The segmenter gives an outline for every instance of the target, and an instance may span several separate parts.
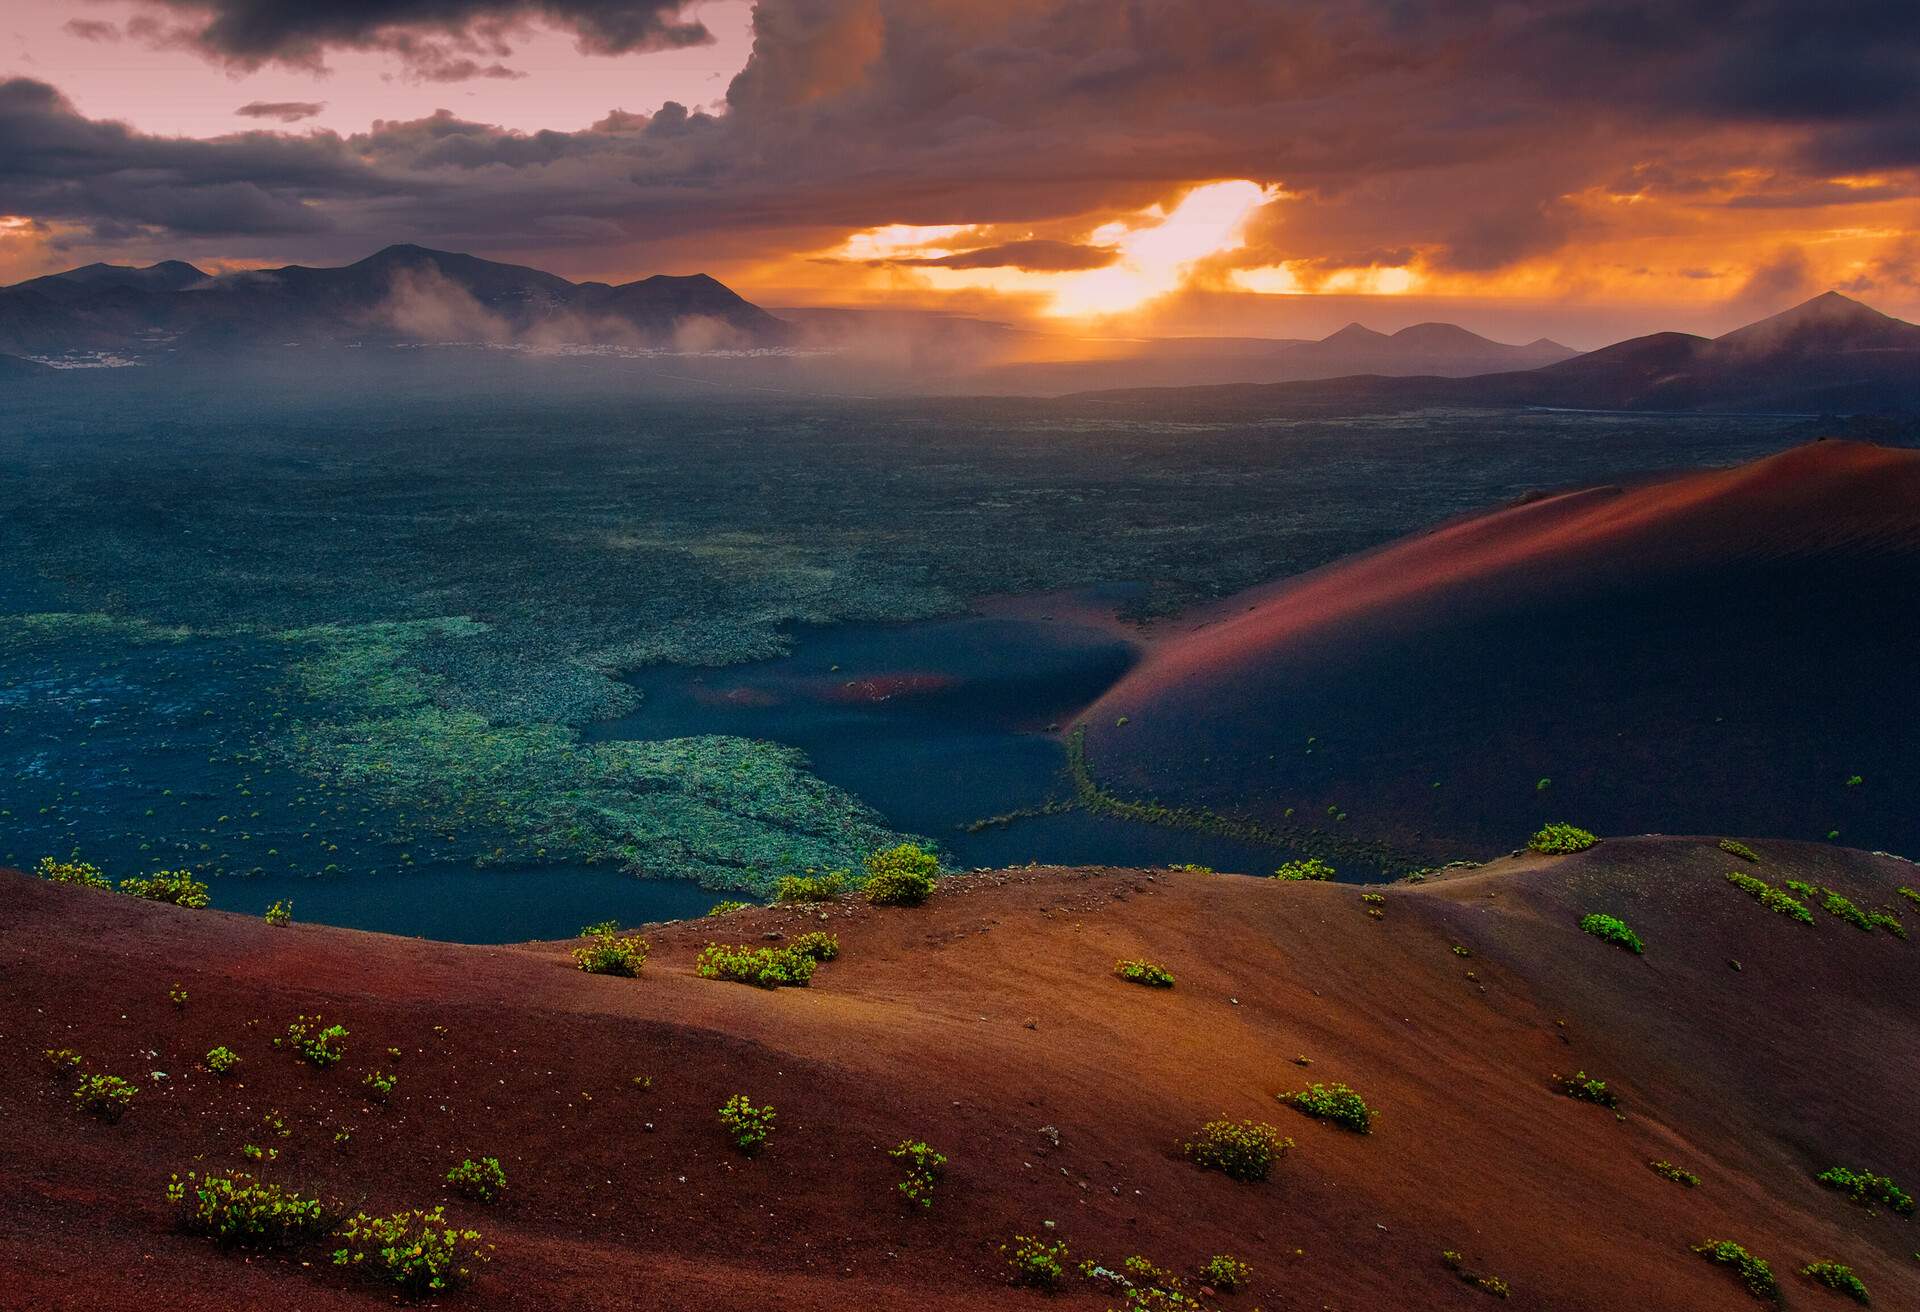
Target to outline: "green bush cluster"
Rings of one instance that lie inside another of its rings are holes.
[[[824,931],[812,931],[795,936],[787,945],[790,950],[810,958],[816,962],[824,962],[836,959],[840,951],[837,937]]]
[[[55,1077],[63,1079],[79,1071],[84,1064],[84,1060],[80,1053],[70,1047],[57,1049],[44,1049],[42,1053],[43,1060]]]
[[[300,1015],[287,1028],[284,1044],[292,1048],[296,1055],[311,1065],[324,1069],[333,1065],[343,1058],[349,1031],[340,1024],[323,1025],[323,1017],[317,1014],[313,1016]],[[283,1040],[275,1040],[275,1046],[282,1046]]]
[[[1867,913],[1870,924],[1875,927],[1883,929],[1903,940],[1908,937],[1901,922],[1890,912],[1883,910],[1874,910]]]
[[[803,987],[809,984],[818,964],[815,957],[791,947],[708,944],[702,950],[696,961],[696,972],[700,977],[748,984],[763,988]]]
[[[1272,878],[1291,881],[1331,881],[1337,872],[1334,867],[1319,858],[1311,857],[1287,862],[1275,869]]]
[[[1847,1265],[1820,1259],[1801,1268],[1800,1274],[1836,1291],[1847,1295],[1862,1305],[1868,1305],[1871,1301],[1867,1287]]]
[[[905,1165],[905,1175],[896,1187],[907,1200],[923,1208],[931,1208],[937,1182],[944,1174],[948,1159],[923,1141],[905,1140],[889,1152],[889,1156]]]
[[[1102,1282],[1121,1294],[1125,1307],[1118,1312],[1178,1312],[1199,1307],[1198,1302],[1186,1294],[1182,1280],[1171,1271],[1159,1267],[1142,1255],[1135,1254],[1125,1258],[1120,1270],[1113,1270],[1091,1260],[1081,1263],[1080,1272],[1089,1279]]]
[[[650,943],[643,937],[636,935],[619,936],[616,922],[609,921],[582,928],[583,943],[573,949],[573,956],[580,970],[587,973],[633,978],[641,973],[650,952]]]
[[[1823,903],[1824,908],[1828,913],[1853,925],[1862,931],[1871,933],[1874,927],[1872,920],[1851,901],[1834,890],[1826,890]]]
[[[1733,839],[1721,839],[1718,845],[1721,850],[1742,860],[1756,864],[1760,862],[1759,856],[1749,847]]]
[[[1511,1286],[1499,1276],[1477,1272],[1469,1268],[1462,1254],[1454,1250],[1444,1250],[1441,1255],[1441,1262],[1462,1281],[1498,1298],[1508,1298],[1511,1292]]]
[[[1749,1253],[1742,1245],[1730,1240],[1708,1240],[1693,1246],[1693,1250],[1716,1264],[1731,1267],[1754,1297],[1770,1300],[1777,1300],[1779,1293],[1777,1283],[1767,1262]]]
[[[870,904],[915,906],[923,903],[934,890],[938,867],[937,858],[914,843],[904,843],[875,853],[866,858],[867,879],[862,887]]]
[[[497,1157],[484,1157],[478,1160],[465,1159],[449,1170],[445,1180],[460,1195],[487,1205],[496,1202],[504,1193],[508,1184],[505,1173]]]
[[[1126,981],[1154,988],[1173,988],[1175,981],[1173,975],[1162,966],[1143,959],[1125,959],[1115,962],[1114,974]]]
[[[1642,941],[1622,920],[1610,915],[1599,913],[1591,913],[1580,918],[1579,927],[1588,934],[1637,954],[1645,952]]]
[[[1767,909],[1807,924],[1814,924],[1814,919],[1808,907],[1790,894],[1772,886],[1763,880],[1735,871],[1724,875],[1727,881],[1756,899]]]
[[[120,880],[118,888],[121,893],[145,899],[191,909],[201,909],[210,905],[210,892],[207,884],[194,878],[189,871],[157,872],[148,878],[132,877]]]
[[[1537,853],[1555,855],[1578,853],[1592,847],[1599,841],[1594,834],[1571,824],[1563,822],[1554,822],[1546,825],[1529,840],[1528,848]]]
[[[205,1067],[213,1074],[223,1076],[232,1071],[240,1062],[238,1055],[231,1048],[221,1045],[210,1049],[204,1060]]]
[[[1329,1121],[1360,1134],[1370,1133],[1373,1111],[1358,1093],[1343,1083],[1320,1084],[1315,1083],[1298,1092],[1278,1095],[1281,1101],[1310,1116]]]
[[[1201,1169],[1217,1170],[1238,1181],[1253,1182],[1268,1179],[1275,1160],[1295,1145],[1273,1126],[1248,1120],[1236,1123],[1223,1117],[1204,1123],[1192,1140],[1182,1144],[1184,1154]]]
[[[1201,1268],[1201,1276],[1204,1283],[1224,1293],[1234,1293],[1243,1288],[1251,1277],[1251,1269],[1248,1264],[1229,1255],[1213,1255]]]
[[[1895,889],[1898,895],[1912,902],[1917,906],[1920,906],[1920,891],[1910,886],[1903,885]]]
[[[362,1087],[367,1096],[376,1102],[384,1104],[389,1100],[393,1091],[397,1086],[398,1075],[378,1069],[367,1072],[362,1081]]]
[[[489,1260],[490,1252],[478,1231],[447,1226],[443,1207],[427,1210],[411,1209],[380,1217],[358,1212],[341,1226],[338,1236],[341,1246],[333,1252],[333,1264],[362,1271],[413,1296],[445,1292],[463,1285],[471,1277],[472,1267]]]
[[[263,918],[267,925],[281,928],[288,927],[292,922],[292,902],[288,900],[274,900],[265,912]]]
[[[1554,1075],[1552,1079],[1558,1091],[1565,1096],[1578,1100],[1586,1101],[1610,1108],[1616,1108],[1618,1104],[1617,1096],[1610,1090],[1605,1082],[1588,1076],[1582,1069],[1569,1076]]]
[[[224,1246],[264,1249],[283,1248],[304,1237],[324,1232],[327,1226],[324,1206],[315,1198],[304,1197],[281,1186],[257,1181],[251,1174],[236,1172],[199,1176],[191,1172],[183,1179],[175,1175],[165,1190],[168,1201],[180,1209],[180,1224],[190,1232],[205,1235]]]
[[[719,1118],[728,1131],[736,1148],[747,1156],[756,1155],[764,1146],[773,1131],[776,1114],[773,1105],[756,1106],[743,1094],[735,1094],[723,1104],[718,1113]]]
[[[849,882],[849,874],[843,871],[834,871],[813,876],[783,876],[777,881],[774,902],[783,904],[819,903],[831,900],[846,892]]]
[[[1049,1291],[1059,1288],[1064,1278],[1069,1258],[1068,1248],[1064,1241],[1054,1242],[1028,1235],[1016,1235],[1010,1244],[1002,1245],[1000,1250],[1014,1271],[1014,1284]]]
[[[1827,1187],[1846,1194],[1853,1201],[1864,1206],[1877,1202],[1902,1215],[1912,1215],[1915,1209],[1915,1201],[1890,1178],[1865,1171],[1835,1165],[1818,1174],[1816,1180]]]
[[[123,1078],[108,1074],[82,1074],[72,1096],[77,1110],[109,1124],[118,1122],[138,1092],[137,1087]]]
[[[1649,1168],[1663,1178],[1690,1188],[1698,1187],[1700,1179],[1697,1175],[1667,1160],[1654,1160],[1648,1162]]]
[[[707,917],[718,917],[728,915],[741,910],[747,909],[750,904],[742,901],[734,900],[725,900],[715,904],[706,912]]]
[[[37,877],[50,882],[76,885],[99,889],[111,889],[111,883],[101,870],[92,864],[76,860],[61,861],[51,857],[43,857],[34,869]]]

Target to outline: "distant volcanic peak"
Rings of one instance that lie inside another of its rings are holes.
[[[1389,336],[1367,327],[1357,322],[1352,322],[1321,340],[1320,344],[1351,347],[1374,346],[1385,344],[1391,340]]]
[[[1425,322],[1406,326],[1391,335],[1393,341],[1427,350],[1481,350],[1499,344],[1454,324],[1438,322]]]
[[[1838,351],[1890,348],[1920,350],[1920,327],[1890,316],[1835,291],[1828,291],[1781,313],[1715,338],[1715,347],[1743,352],[1785,352]]]
[[[1157,694],[1188,679],[1231,680],[1235,672],[1280,662],[1291,643],[1360,623],[1395,625],[1417,611],[1484,604],[1495,597],[1540,595],[1599,576],[1653,575],[1670,569],[1708,570],[1740,561],[1837,551],[1870,554],[1887,551],[1920,554],[1920,452],[1845,441],[1822,441],[1728,470],[1696,473],[1628,490],[1606,487],[1565,492],[1463,519],[1219,604],[1214,622],[1167,640],[1096,705],[1095,721],[1111,710],[1131,715]]]

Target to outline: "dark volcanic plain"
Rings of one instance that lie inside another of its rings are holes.
[[[1376,921],[1354,888],[1157,871],[1032,869],[952,877],[923,909],[764,909],[656,928],[644,978],[624,981],[575,971],[563,943],[479,949],[188,911],[6,875],[0,937],[0,1264],[5,1308],[366,1308],[392,1299],[330,1267],[324,1245],[248,1260],[176,1231],[161,1192],[173,1171],[236,1168],[270,1110],[292,1131],[267,1176],[368,1211],[445,1202],[499,1247],[471,1291],[436,1302],[478,1308],[1106,1308],[1118,1300],[1075,1277],[1056,1301],[1008,1287],[998,1245],[1051,1219],[1074,1255],[1114,1266],[1134,1252],[1185,1273],[1216,1252],[1252,1263],[1251,1289],[1207,1304],[1272,1310],[1493,1307],[1440,1263],[1443,1249],[1511,1283],[1513,1309],[1734,1311],[1754,1304],[1732,1276],[1689,1251],[1699,1241],[1729,1237],[1771,1262],[1791,1306],[1831,1307],[1836,1297],[1793,1273],[1814,1258],[1850,1264],[1885,1308],[1920,1301],[1914,1221],[1857,1207],[1812,1179],[1832,1164],[1920,1178],[1910,1079],[1920,1060],[1920,947],[1815,911],[1811,926],[1771,913],[1723,880],[1727,868],[1830,885],[1864,907],[1904,906],[1893,890],[1920,881],[1912,863],[1832,847],[1752,840],[1761,862],[1742,866],[1707,837],[1608,840],[1577,857],[1518,857],[1389,888]],[[806,988],[772,992],[696,978],[692,958],[708,938],[745,942],[821,927],[838,934],[843,953]],[[1182,1161],[1181,1139],[1217,1114],[1270,1121],[1298,1142],[1265,1184],[1240,1184]],[[141,1087],[119,1125],[79,1117],[38,1054],[65,1046]],[[1350,1082],[1378,1112],[1368,1137],[1305,1118],[1274,1100],[1310,1080]],[[885,1148],[921,1136],[953,1159],[930,1214],[907,1214]],[[317,1072],[269,1044],[297,1013],[318,1011],[351,1029],[344,1062]],[[731,1153],[714,1112],[735,1091],[778,1107],[774,1139],[758,1160]],[[503,1160],[510,1192],[492,1209],[446,1198],[447,1167],[482,1153]],[[1580,932],[1575,921],[1594,910],[1624,917],[1648,943],[1637,957]],[[1555,1095],[1550,1077],[1579,1069],[1610,1083],[1622,1113]],[[1120,956],[1156,959],[1178,977],[1171,992],[1129,986],[1110,973]],[[378,1064],[400,1075],[388,1106],[359,1097],[361,1074]],[[244,1064],[222,1081],[197,1065],[214,1044],[234,1047]],[[1648,1170],[1667,1158],[1702,1177],[1690,1190]]]

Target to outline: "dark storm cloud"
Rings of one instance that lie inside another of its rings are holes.
[[[270,119],[285,123],[292,123],[316,116],[324,110],[326,102],[270,102],[254,101],[240,107],[234,111],[237,116]]]
[[[713,39],[703,24],[680,16],[687,0],[259,0],[143,0],[147,5],[178,15],[161,30],[166,40],[185,43],[216,59],[249,69],[272,61],[319,68],[329,48],[389,48],[411,59],[427,49],[444,72],[455,64],[446,54],[448,43],[477,52],[508,54],[503,35],[515,24],[537,18],[572,32],[582,52],[608,55],[700,44]]]
[[[1071,271],[1101,268],[1112,264],[1117,256],[1115,248],[1048,240],[1025,240],[965,251],[938,257],[897,259],[881,262],[907,266],[959,269],[1014,268],[1029,271]]]
[[[1252,228],[1248,256],[1329,262],[1354,251],[1415,249],[1432,268],[1489,271],[1581,241],[1588,212],[1568,198],[1617,188],[1691,204],[1715,204],[1722,176],[1768,177],[1749,207],[1886,198],[1827,185],[1837,171],[1920,167],[1920,28],[1907,1],[1861,0],[1810,15],[1801,0],[1522,0],[1498,6],[1467,0],[1368,0],[1309,6],[1258,0],[1080,0],[761,0],[754,13],[755,50],[715,115],[670,105],[651,117],[616,111],[580,132],[512,132],[443,113],[350,136],[248,134],[195,144],[152,139],[45,102],[52,89],[21,82],[40,128],[0,139],[0,211],[200,232],[218,216],[184,194],[239,183],[257,191],[247,231],[329,229],[332,240],[284,247],[287,257],[357,253],[400,238],[527,253],[578,243],[609,251],[665,239],[719,246],[887,224],[1037,225],[1162,202],[1197,180],[1244,177],[1287,189]],[[324,5],[278,0],[153,0],[199,48],[234,62],[318,61],[329,47],[379,45],[400,51],[417,73],[444,57],[488,73],[513,22],[536,17],[568,26],[589,50],[631,50],[703,39],[667,0],[366,0]],[[1030,266],[1003,251],[942,258]]]

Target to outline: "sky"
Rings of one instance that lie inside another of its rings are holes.
[[[1655,329],[1720,332],[1830,288],[1920,319],[1920,22],[1911,0],[1504,0],[689,0],[34,0],[0,7],[0,283],[85,263],[187,259],[206,268],[347,262],[403,240],[607,280],[704,270],[762,304],[888,306],[972,314],[1091,335],[1319,336],[1355,319],[1384,330],[1441,318],[1515,342],[1548,335],[1580,348]]]

